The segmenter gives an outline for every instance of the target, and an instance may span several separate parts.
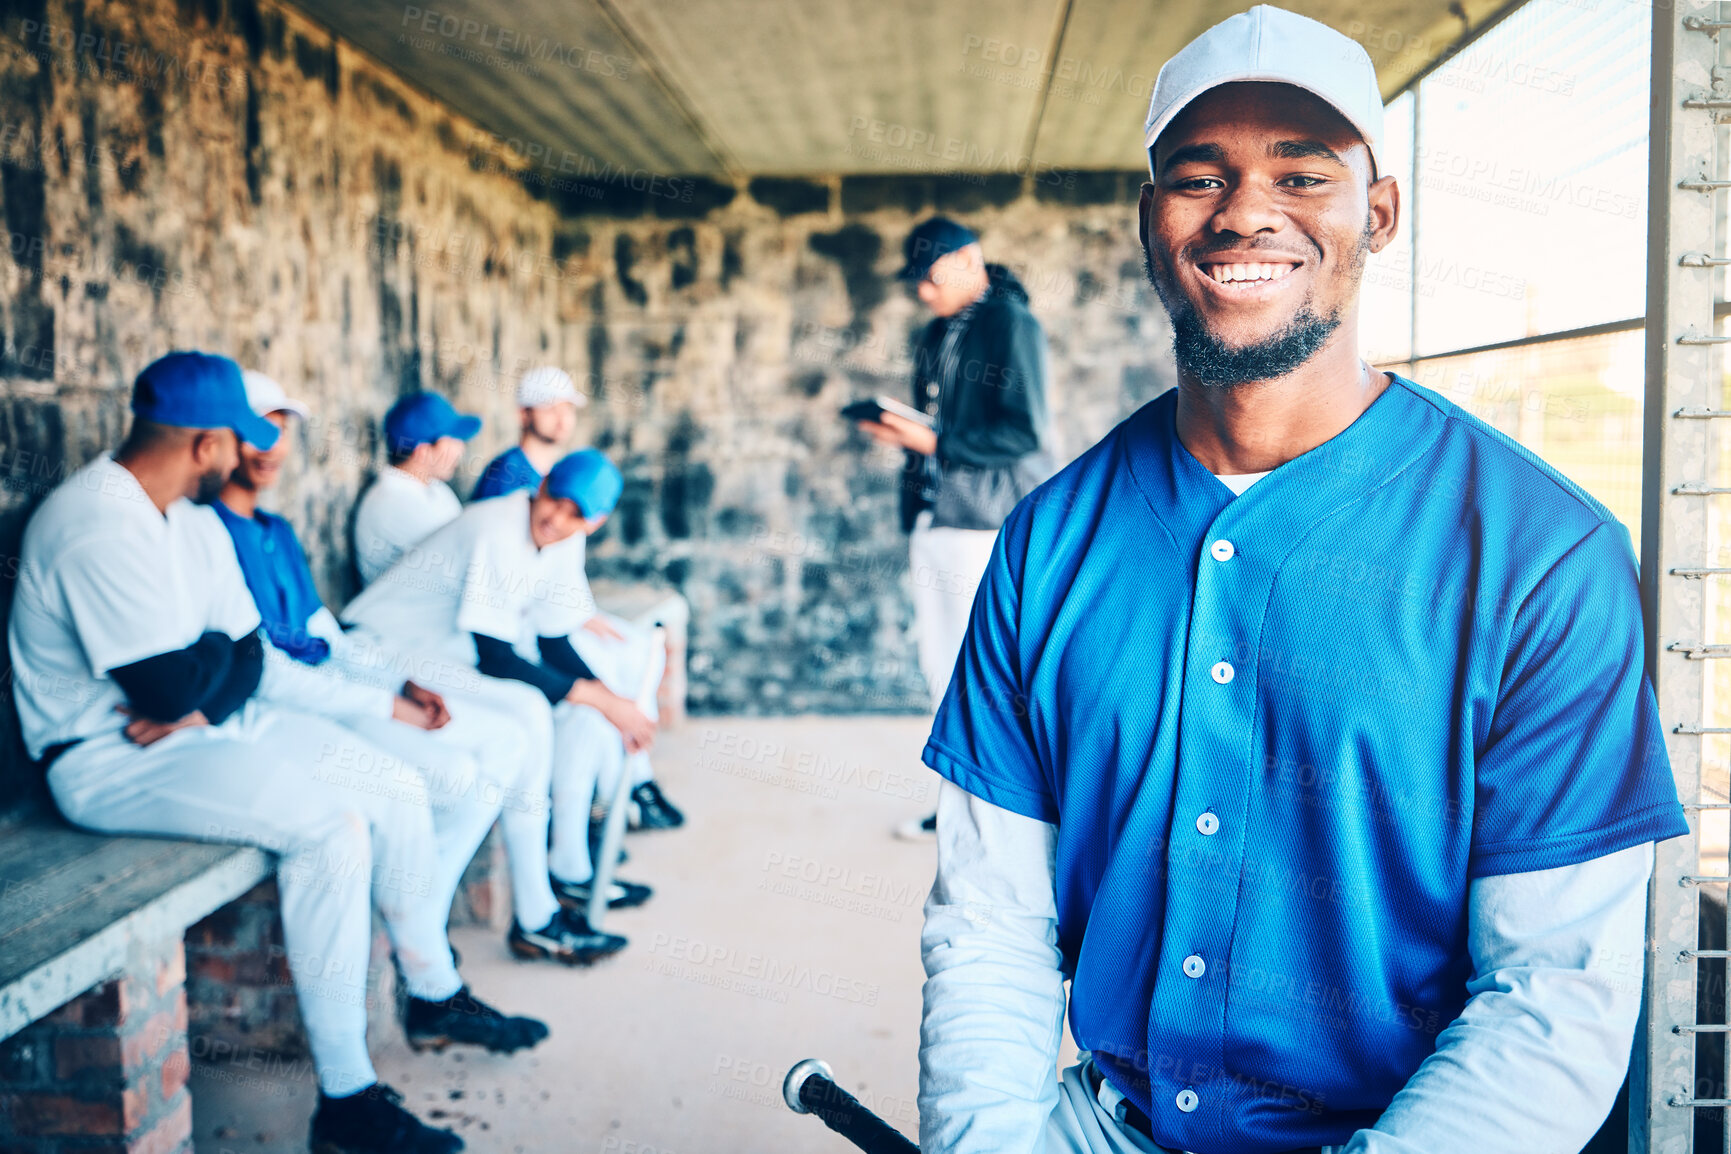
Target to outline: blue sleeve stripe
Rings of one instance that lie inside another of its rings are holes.
[[[976,765],[942,748],[935,739],[929,739],[922,754],[923,762],[938,774],[969,793],[1003,809],[1046,823],[1057,824],[1059,811],[1048,797],[999,782],[991,778]]]
[[[1599,829],[1553,837],[1520,840],[1474,847],[1469,863],[1469,876],[1473,878],[1529,872],[1575,865],[1646,842],[1660,841],[1687,834],[1688,826],[1680,805],[1672,800],[1647,807]]]

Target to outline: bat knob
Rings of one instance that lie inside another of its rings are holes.
[[[801,1114],[811,1113],[801,1102],[799,1096],[801,1087],[812,1075],[819,1075],[833,1083],[833,1072],[826,1062],[811,1057],[796,1063],[788,1072],[784,1080],[783,1089],[784,1100],[793,1112]]]

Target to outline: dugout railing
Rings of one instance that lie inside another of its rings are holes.
[[[1725,213],[1731,187],[1726,125],[1731,122],[1731,14],[1723,3],[1656,0],[1653,9],[1641,562],[1648,667],[1654,679],[1673,772],[1690,817],[1691,834],[1658,845],[1650,897],[1643,1011],[1631,1070],[1630,1151],[1726,1151],[1731,1112],[1726,1087],[1726,871],[1716,855],[1703,862],[1703,831],[1716,847],[1731,807],[1722,783],[1731,739],[1731,719],[1719,700],[1719,680],[1731,672],[1731,617],[1720,610],[1731,589],[1731,556],[1724,532],[1731,498],[1731,408],[1723,388],[1724,325],[1717,307],[1726,279]],[[1715,787],[1704,792],[1704,768]]]

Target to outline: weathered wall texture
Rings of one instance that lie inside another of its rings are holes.
[[[0,556],[12,559],[28,511],[69,470],[120,439],[131,378],[151,359],[177,346],[224,352],[273,374],[316,411],[301,433],[302,456],[273,502],[301,527],[328,598],[351,592],[345,534],[354,496],[380,460],[374,421],[400,391],[439,388],[489,420],[458,487],[513,436],[515,375],[542,360],[563,364],[595,398],[581,429],[627,470],[626,499],[591,551],[599,575],[671,583],[692,600],[692,707],[698,711],[911,710],[925,706],[913,656],[904,541],[894,521],[896,466],[835,415],[844,401],[881,390],[904,394],[910,344],[926,317],[891,278],[905,230],[936,207],[981,228],[989,255],[1019,269],[1052,341],[1052,400],[1068,456],[1168,384],[1166,323],[1143,280],[1133,232],[1134,174],[757,180],[741,188],[676,176],[581,184],[521,168],[499,142],[292,11],[254,0],[13,0],[0,4],[0,193],[7,243],[0,255]],[[36,786],[24,770],[0,776],[0,808]]]
[[[1112,174],[1049,190],[1073,200],[1110,199],[1110,204],[1051,204],[1010,185],[901,178],[842,180],[815,212],[781,215],[748,194],[703,220],[681,225],[649,220],[595,222],[575,293],[563,294],[559,325],[567,365],[585,372],[603,402],[591,409],[586,429],[627,467],[628,492],[595,565],[609,576],[660,576],[680,586],[693,603],[692,704],[699,711],[906,710],[927,707],[914,659],[905,541],[895,520],[900,453],[877,451],[835,411],[848,400],[882,391],[907,398],[911,345],[929,316],[893,278],[906,231],[936,207],[946,207],[980,230],[987,254],[1019,271],[1048,333],[1052,353],[1051,397],[1063,455],[1073,456],[1170,383],[1167,322],[1144,279],[1133,226],[1134,181]],[[756,192],[768,201],[789,199],[780,182]]]
[[[0,265],[0,551],[11,557],[28,511],[65,473],[116,442],[125,429],[129,380],[151,359],[177,346],[218,350],[273,373],[319,414],[302,433],[311,459],[288,482],[279,500],[305,531],[331,593],[342,592],[347,560],[340,546],[353,496],[375,462],[374,419],[401,388],[449,386],[458,371],[440,350],[466,343],[501,364],[539,354],[554,336],[555,287],[516,254],[551,254],[557,215],[507,176],[474,173],[461,139],[467,126],[291,11],[243,5],[55,1],[8,6],[0,33],[0,191],[7,241]],[[470,238],[476,266],[427,258],[412,238],[418,227]],[[509,398],[474,386],[465,400],[498,420],[508,416]]]

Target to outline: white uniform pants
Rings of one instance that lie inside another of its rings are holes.
[[[930,527],[931,513],[922,511],[910,538],[910,576],[912,581],[919,664],[929,687],[934,709],[943,701],[966,633],[976,588],[983,579],[997,535],[996,531]]]
[[[422,768],[437,819],[438,861],[434,872],[433,899],[450,908],[467,867],[497,818],[501,820],[508,861],[513,869],[511,889],[514,913],[525,928],[538,929],[549,922],[558,906],[546,877],[549,759],[545,750],[535,750],[534,726],[521,723],[511,711],[533,713],[545,700],[531,690],[533,700],[499,692],[490,706],[483,693],[454,691],[445,697],[452,719],[432,732],[386,718],[343,719],[351,728]]]
[[[1091,1061],[1085,1057],[1082,1063],[1064,1070],[1060,1075],[1058,1101],[1046,1123],[1044,1150],[1050,1154],[1182,1154],[1157,1144],[1138,1131],[1122,1124],[1091,1089],[1084,1071]],[[1109,1097],[1116,1098],[1115,1092],[1104,1082],[1102,1087]],[[1329,1154],[1339,1148],[1323,1147],[1323,1154]]]
[[[286,951],[321,1088],[333,1095],[352,1093],[376,1080],[365,1040],[372,904],[382,916],[410,990],[423,997],[446,998],[460,987],[444,929],[449,908],[432,899],[436,863],[434,813],[418,769],[332,721],[251,704],[221,726],[183,730],[144,748],[132,747],[120,733],[92,739],[64,753],[49,770],[48,784],[62,813],[73,823],[102,832],[152,834],[257,846],[280,855],[277,870]]]
[[[1044,1150],[1050,1154],[1174,1154],[1137,1131],[1119,1123],[1090,1088],[1083,1071],[1088,1063],[1084,1058],[1084,1063],[1064,1070],[1060,1075],[1058,1100],[1047,1121]]]
[[[493,797],[492,812],[498,815],[509,868],[514,914],[525,929],[539,929],[551,921],[558,904],[548,881],[549,795],[554,746],[553,714],[543,693],[524,683],[481,675],[473,666],[435,656],[398,654],[384,641],[360,630],[349,635],[361,652],[389,655],[391,671],[443,695],[453,718],[449,724],[430,735],[474,755],[480,774],[478,794],[484,806]],[[484,825],[466,827],[474,840],[466,855],[456,845],[451,849],[452,866],[441,853],[447,871],[439,876],[452,898],[465,868],[492,823],[490,817]]]
[[[664,646],[655,644],[653,632],[611,614],[599,613],[600,617],[624,636],[618,641],[601,637],[584,628],[573,631],[569,638],[574,649],[603,685],[616,694],[639,703],[652,720],[659,720],[658,702],[654,691],[660,684],[666,668],[667,653]],[[653,770],[648,755],[626,757],[625,764],[631,772],[633,786],[653,779]],[[603,799],[611,798],[617,780],[599,776],[596,788]],[[650,692],[639,700],[647,681]]]
[[[584,883],[593,877],[593,867],[587,843],[591,809],[600,782],[617,783],[626,759],[620,732],[595,708],[563,702],[553,708],[555,740],[551,788],[552,804],[552,843],[549,855],[550,871],[563,881]]]

